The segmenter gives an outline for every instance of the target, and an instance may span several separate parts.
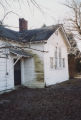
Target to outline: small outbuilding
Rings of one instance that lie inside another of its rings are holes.
[[[69,79],[68,62],[68,50],[70,46],[70,45],[66,36],[63,26],[58,24],[59,25],[46,26],[38,29],[28,30],[27,27],[28,26],[26,21],[23,19],[19,19],[20,31],[18,32],[11,30],[2,26],[0,26],[0,91],[9,89],[13,89],[15,86],[22,85],[30,87],[38,87],[40,88],[58,83]]]

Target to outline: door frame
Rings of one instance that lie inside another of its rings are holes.
[[[22,73],[21,66],[21,59],[19,59],[13,67],[13,71],[14,81],[14,86],[18,86],[22,85],[22,75],[21,71]],[[21,78],[20,83],[19,85],[15,85],[15,66],[20,60],[20,80]],[[19,58],[16,57],[13,59],[13,65],[14,63],[15,58],[17,60]]]

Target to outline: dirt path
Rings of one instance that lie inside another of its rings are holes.
[[[0,120],[81,120],[81,80],[77,79],[79,80],[75,79],[77,80],[73,80],[66,82],[62,83],[58,85],[52,86],[48,88],[40,89],[35,89],[23,88],[19,88],[19,89],[9,93],[6,93],[2,95],[0,95]]]

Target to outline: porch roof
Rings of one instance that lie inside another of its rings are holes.
[[[10,48],[9,50],[11,54],[12,53],[16,55],[20,55],[22,57],[32,57],[32,54],[29,53],[23,50],[19,49],[14,49]]]

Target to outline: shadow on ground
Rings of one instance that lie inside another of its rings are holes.
[[[61,83],[62,84],[57,84],[53,86],[47,87],[49,88],[35,89],[31,89],[23,87],[20,88],[11,92],[0,95],[0,120],[81,120],[81,79],[74,79]]]

